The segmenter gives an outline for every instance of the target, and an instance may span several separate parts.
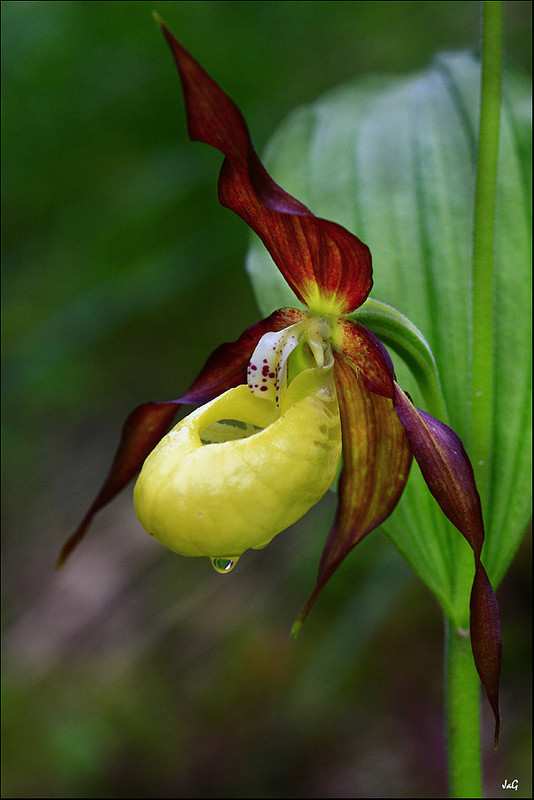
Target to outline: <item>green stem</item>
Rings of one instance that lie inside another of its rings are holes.
[[[492,433],[494,370],[494,252],[495,216],[502,78],[503,3],[499,0],[485,0],[482,5],[483,23],[481,97],[473,236],[473,301],[472,324],[473,336],[469,450],[483,504],[488,500],[490,454],[492,446]]]
[[[480,681],[474,665],[469,634],[464,631],[460,631],[445,620],[446,679],[447,697],[447,726],[450,798],[482,798],[479,703],[480,691]]]
[[[483,506],[488,502],[490,456],[492,445],[492,425],[494,398],[494,246],[496,199],[502,81],[503,3],[499,0],[485,0],[482,4],[483,27],[482,36],[482,68],[478,154],[473,231],[473,284],[471,390],[469,449]],[[447,728],[450,789],[451,797],[473,798],[482,797],[479,707],[480,686],[472,655],[469,638],[448,622],[446,641]]]

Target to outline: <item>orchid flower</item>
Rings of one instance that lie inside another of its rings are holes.
[[[321,589],[355,545],[392,513],[404,489],[414,456],[431,493],[473,550],[475,571],[471,597],[471,639],[475,663],[499,727],[498,686],[500,663],[500,628],[497,601],[481,560],[484,531],[480,501],[470,461],[459,438],[449,427],[415,406],[396,381],[391,359],[377,336],[349,316],[366,300],[372,287],[371,253],[365,244],[339,224],[318,217],[274,182],[255,153],[246,124],[240,110],[160,22],[182,80],[190,138],[214,146],[225,156],[218,183],[220,203],[235,212],[258,235],[303,308],[282,308],[246,329],[235,342],[219,345],[187,392],[173,401],[143,403],[128,416],[110,473],[75,533],[65,544],[58,560],[60,566],[84,535],[93,518],[142,469],[134,491],[135,511],[146,530],[167,547],[181,555],[210,557],[217,571],[229,572],[246,549],[264,547],[273,537],[304,515],[330,489],[341,461],[336,518],[323,550],[315,586],[296,624],[298,628]],[[166,434],[180,405],[201,405]]]

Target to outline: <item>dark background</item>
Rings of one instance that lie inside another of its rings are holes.
[[[220,154],[187,140],[183,107],[173,62],[150,14],[154,8],[244,111],[259,152],[285,114],[343,81],[370,72],[398,73],[424,67],[437,50],[479,46],[479,2],[6,2],[2,3],[3,161],[3,430],[4,630],[4,797],[441,797],[447,792],[442,707],[442,625],[439,607],[379,531],[363,542],[331,582],[295,643],[288,632],[312,585],[320,553],[336,507],[333,494],[264,551],[247,553],[231,576],[217,576],[206,560],[176,558],[147,537],[135,519],[129,490],[100,515],[89,536],[61,573],[53,572],[58,550],[91,501],[109,465],[123,419],[134,406],[148,399],[168,399],[182,394],[216,344],[233,339],[259,316],[243,267],[248,234],[245,224],[218,205],[216,191]],[[490,712],[482,705],[487,796],[504,796],[502,781],[519,779],[518,797],[530,797],[530,550],[524,543],[499,591],[504,630],[503,731],[500,753],[492,753]],[[531,3],[506,2],[506,56],[529,73],[531,69]]]

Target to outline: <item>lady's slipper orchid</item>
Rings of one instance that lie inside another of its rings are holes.
[[[390,356],[374,334],[348,316],[365,301],[372,287],[371,255],[366,245],[338,224],[319,218],[274,182],[260,162],[239,109],[160,22],[178,68],[184,92],[190,138],[218,148],[225,157],[219,177],[219,202],[238,214],[262,240],[294,294],[308,310],[284,308],[248,328],[237,341],[217,347],[188,391],[177,400],[147,403],[134,410],[126,420],[116,457],[100,492],[58,559],[60,566],[85,533],[94,515],[130,481],[145,462],[133,493],[136,511],[145,529],[172,550],[185,555],[208,555],[218,571],[229,571],[245,549],[262,547],[314,505],[333,483],[342,450],[338,511],[322,555],[316,585],[298,620],[299,625],[319,592],[352,548],[391,514],[403,491],[414,455],[426,482],[446,516],[464,536],[474,552],[475,572],[471,598],[471,637],[475,663],[495,715],[497,738],[499,721],[500,624],[496,599],[480,558],[484,532],[480,502],[471,465],[460,440],[450,428],[414,406],[396,382]],[[181,404],[204,404],[166,434],[171,422]]]

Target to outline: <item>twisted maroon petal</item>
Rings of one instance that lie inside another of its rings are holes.
[[[220,150],[225,156],[219,179],[219,198],[221,203],[239,215],[261,238],[284,277],[299,299],[318,312],[348,313],[363,303],[372,287],[371,255],[366,245],[340,225],[317,217],[301,203],[286,192],[272,180],[254,151],[245,121],[239,109],[190,55],[165,26],[161,25],[162,31],[170,47],[179,71],[183,86],[190,138],[210,145]]]
[[[63,546],[56,565],[59,569],[84,536],[96,513],[116,496],[138,472],[147,457],[167,431],[180,406],[186,404],[196,404],[208,402],[230,388],[246,382],[246,369],[248,361],[261,337],[268,331],[277,331],[300,320],[303,315],[299,310],[287,308],[275,312],[267,318],[247,328],[235,342],[220,345],[210,356],[201,372],[186,393],[176,400],[157,402],[152,401],[141,405],[131,412],[124,423],[118,448],[110,470],[98,494],[76,530]]]
[[[404,392],[395,384],[394,406],[397,414],[405,429],[412,452],[418,463],[427,485],[446,516],[467,540],[473,550],[475,563],[475,573],[470,602],[470,624],[471,642],[475,664],[495,717],[495,747],[498,741],[500,721],[498,696],[501,655],[501,634],[498,604],[490,582],[481,561],[481,552],[484,539],[484,530],[480,500],[476,487],[472,466],[459,438],[450,428],[414,406]]]
[[[394,410],[392,400],[370,391],[349,362],[336,356],[334,372],[342,425],[343,465],[338,489],[339,499],[335,520],[326,542],[321,559],[315,588],[300,614],[296,624],[298,628],[323,587],[354,546],[379,525],[391,514],[404,489],[409,472],[412,457],[404,430]]]

